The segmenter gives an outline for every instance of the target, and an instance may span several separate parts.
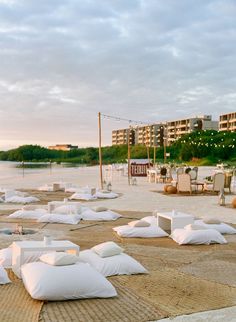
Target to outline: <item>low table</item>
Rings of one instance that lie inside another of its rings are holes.
[[[58,251],[65,251],[69,253],[73,253],[77,255],[79,254],[80,247],[77,245],[67,240],[62,240],[60,241],[52,241],[50,245],[46,245],[45,246],[44,241],[25,241],[13,242],[12,249],[12,269],[15,274],[20,278],[21,278],[21,267],[24,263],[24,254],[27,252],[37,252]]]
[[[186,225],[195,223],[194,222],[194,217],[191,215],[180,212],[176,212],[175,214],[172,212],[168,212],[164,213],[157,213],[157,223],[159,227],[166,231],[171,231],[171,234],[175,229],[180,228],[184,228]]]

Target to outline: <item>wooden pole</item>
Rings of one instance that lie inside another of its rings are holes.
[[[164,163],[166,163],[166,139],[164,136]]]
[[[131,173],[130,169],[131,171],[130,164],[130,127],[128,130],[127,137],[128,153],[128,183],[130,186],[130,177]]]
[[[156,147],[154,144],[154,156],[153,158],[154,168],[156,164]]]
[[[101,145],[102,141],[101,132],[102,131],[101,126],[101,114],[99,111],[98,116],[98,121],[99,137],[99,159],[100,175],[100,186],[102,190],[103,188],[103,180],[102,163],[102,152]]]
[[[150,151],[149,146],[146,147],[147,149],[148,164],[149,168],[150,168]]]

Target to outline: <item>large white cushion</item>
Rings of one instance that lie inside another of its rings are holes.
[[[55,223],[70,224],[78,224],[81,218],[81,216],[79,215],[71,215],[53,214],[45,214],[36,221],[39,222]]]
[[[55,208],[52,213],[61,214],[80,214],[81,212],[81,206],[80,206],[76,204],[77,205],[62,205]]]
[[[108,208],[101,206],[95,206],[97,207],[92,207],[92,210],[96,212],[103,212],[108,210]]]
[[[6,271],[0,264],[0,284],[4,284],[11,283],[10,279],[9,279]]]
[[[102,199],[113,199],[118,197],[118,194],[117,194],[113,192],[110,192],[106,193],[108,192],[104,193],[106,192],[97,191],[95,195],[97,197],[95,198]]]
[[[201,225],[206,228],[210,229],[214,229],[221,233],[222,234],[236,234],[236,229],[233,227],[229,225],[224,223],[216,224],[207,224],[205,223],[201,220],[197,220],[193,223],[200,225]]]
[[[21,272],[23,282],[27,291],[28,291],[32,298],[39,300],[59,301],[63,300],[93,298],[107,298],[116,296],[117,294],[115,289],[109,281],[98,272],[92,268],[89,264],[79,263],[73,265],[61,266],[53,266],[40,262],[35,262],[33,263],[22,265]]]
[[[116,220],[122,216],[117,213],[114,212],[109,210],[108,211],[96,212],[90,209],[87,209],[82,211],[82,215],[81,215],[83,220],[90,220],[105,221]]]
[[[204,225],[196,224],[189,224],[185,226],[184,229],[189,230],[205,230],[209,228],[202,226]]]
[[[149,227],[131,227],[128,225],[123,225],[125,226],[121,226],[113,228],[114,232],[115,230],[119,236],[124,237],[130,237],[128,238],[135,237],[145,238],[164,237],[169,235],[163,230],[159,227],[154,225],[150,225]]]
[[[179,229],[175,229],[171,235],[170,237],[176,242],[180,245],[187,244],[207,244],[207,245],[216,243],[223,244],[227,243],[227,242],[223,236],[217,231],[213,229],[203,230],[193,230]]]
[[[91,193],[75,193],[68,199],[73,200],[83,200],[87,201],[96,199],[98,198],[94,195],[89,194]]]
[[[130,222],[127,224],[132,227],[149,227],[151,224],[148,222],[144,220],[138,220]]]
[[[152,225],[157,225],[157,217],[155,216],[147,216],[141,219],[141,220],[145,221],[151,224]]]
[[[46,214],[46,210],[44,209],[39,209],[35,210],[20,210],[16,211],[8,216],[8,218],[13,218],[30,219],[37,219],[41,217]]]
[[[39,260],[47,264],[56,266],[69,265],[75,264],[78,260],[79,259],[78,256],[64,252],[51,252],[40,256]]]
[[[40,200],[37,198],[32,196],[24,197],[19,196],[15,195],[15,196],[10,197],[6,199],[5,198],[5,202],[12,203],[20,203],[25,204],[30,203],[37,202]]]
[[[109,241],[97,245],[92,248],[93,251],[101,257],[107,257],[117,255],[123,252],[123,248],[122,248],[115,243],[116,242]]]
[[[93,251],[91,250],[80,251],[79,257],[81,261],[89,263],[89,264],[104,276],[121,275],[129,275],[134,274],[147,273],[147,270],[138,262],[134,259],[128,255],[123,253],[114,256],[102,258]]]

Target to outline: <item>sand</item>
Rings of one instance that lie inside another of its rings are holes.
[[[93,304],[103,313],[103,321],[117,321],[120,313],[126,321],[136,321],[159,320],[165,317],[172,317],[206,311],[200,315],[193,315],[190,321],[200,321],[201,316],[219,316],[216,310],[236,306],[236,236],[225,236],[229,243],[225,245],[195,246],[179,246],[169,238],[147,239],[129,238],[120,238],[112,231],[112,227],[125,224],[131,220],[151,214],[154,209],[161,211],[166,210],[176,209],[190,213],[197,217],[213,216],[225,221],[236,224],[236,209],[221,207],[217,204],[217,196],[171,197],[149,191],[158,188],[156,185],[147,183],[146,179],[138,179],[138,185],[129,187],[125,177],[117,176],[113,181],[113,190],[123,195],[114,200],[86,202],[86,205],[105,205],[121,213],[124,217],[114,222],[83,222],[77,225],[43,224],[37,224],[33,221],[20,221],[24,227],[38,229],[37,233],[26,238],[41,240],[45,233],[49,233],[56,239],[68,239],[80,245],[82,250],[108,240],[113,240],[122,246],[126,252],[142,263],[149,271],[149,275],[111,277],[110,281],[118,287],[119,301],[112,304],[112,299],[107,307],[105,300],[93,300]],[[65,313],[69,322],[74,320],[80,309],[76,302],[70,301],[66,304],[56,303],[49,303],[43,306],[40,319],[45,322],[54,320],[61,321]],[[35,195],[39,195],[43,204],[51,200],[60,200],[68,196],[62,193],[46,193],[33,191],[37,185],[53,182],[45,179],[43,183],[31,178],[31,188],[28,181],[22,186]],[[13,227],[18,220],[10,220],[5,217],[20,205],[2,205],[0,207],[0,227]],[[83,309],[91,312],[89,321],[96,321],[92,311],[91,302],[83,302]],[[0,247],[7,247],[12,241],[13,237],[0,237]],[[87,180],[91,185],[96,177],[95,168],[88,170]],[[226,309],[219,313],[227,321],[228,314],[232,314],[233,310]],[[147,309],[146,317],[142,315],[138,308],[138,301],[141,307],[146,305]],[[130,311],[132,306],[137,309],[136,318]],[[79,180],[84,184],[85,179],[80,172]],[[116,314],[115,307],[121,305],[122,309]],[[234,196],[227,196],[228,204]],[[70,181],[68,172],[64,181]],[[17,236],[13,239],[21,239],[21,236]],[[130,304],[126,299],[130,297]],[[75,176],[70,175],[75,181]]]

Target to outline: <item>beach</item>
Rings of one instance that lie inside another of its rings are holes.
[[[218,195],[167,195],[163,193],[163,184],[148,183],[147,178],[137,178],[137,185],[128,185],[128,179],[118,171],[111,173],[104,168],[104,179],[112,184],[112,190],[119,194],[119,198],[108,200],[97,200],[85,202],[86,206],[104,206],[117,212],[124,217],[112,222],[92,222],[80,223],[74,226],[62,224],[41,224],[31,220],[8,219],[7,215],[20,208],[20,205],[10,204],[0,204],[0,227],[13,227],[18,222],[29,228],[38,229],[37,233],[25,238],[30,239],[42,240],[44,233],[49,233],[56,239],[67,239],[79,245],[82,250],[90,248],[97,244],[110,240],[114,241],[123,247],[126,253],[132,256],[137,260],[149,271],[149,275],[121,276],[116,276],[109,278],[118,291],[118,298],[112,299],[100,299],[46,303],[42,304],[33,320],[46,321],[75,321],[77,314],[81,318],[77,321],[152,321],[161,320],[167,317],[180,316],[175,321],[235,321],[236,309],[236,260],[235,253],[236,235],[226,235],[227,245],[192,245],[180,246],[169,238],[121,238],[113,232],[112,228],[146,216],[152,215],[153,211],[164,212],[174,210],[192,215],[196,218],[217,218],[236,227],[235,209],[231,208],[231,202],[235,195],[226,194],[226,207],[221,207],[218,203]],[[43,184],[61,181],[73,183],[82,186],[99,187],[99,167],[79,167],[77,168],[61,168],[30,173],[25,172],[24,178],[19,171],[17,175],[9,175],[2,178],[1,187],[26,191],[40,199],[40,205],[52,200],[62,200],[68,197],[68,193],[48,193],[36,190]],[[23,236],[2,236],[0,240],[1,248],[9,246],[13,239],[18,240]],[[199,168],[199,177],[203,178],[213,172],[213,167]],[[22,316],[23,320],[27,318]]]

